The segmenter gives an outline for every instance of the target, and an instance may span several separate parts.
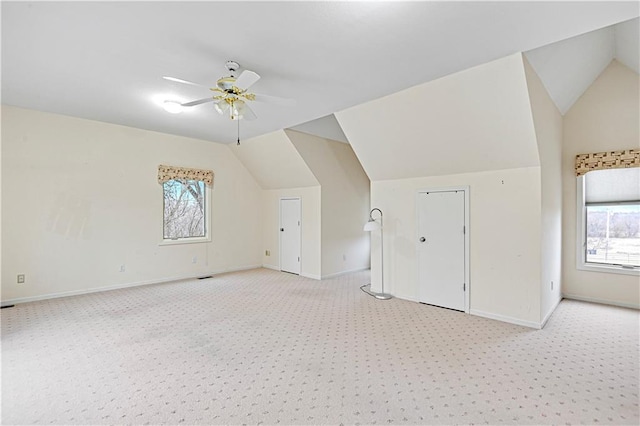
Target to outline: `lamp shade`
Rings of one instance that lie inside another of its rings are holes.
[[[381,229],[381,225],[376,221],[370,220],[364,225],[364,229],[362,230],[369,232],[376,231]]]

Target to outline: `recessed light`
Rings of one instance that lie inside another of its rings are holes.
[[[163,102],[163,106],[164,110],[170,113],[175,114],[181,113],[183,110],[182,106],[179,102],[167,100]]]

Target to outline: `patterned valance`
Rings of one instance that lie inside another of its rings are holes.
[[[162,184],[170,180],[178,179],[195,180],[202,181],[209,186],[213,186],[214,175],[213,171],[209,170],[195,169],[162,165],[158,165],[158,183]]]
[[[626,150],[612,151],[587,154],[580,154],[576,156],[575,168],[576,176],[580,176],[585,174],[590,171],[621,168],[640,167],[640,150],[636,149],[630,149]]]

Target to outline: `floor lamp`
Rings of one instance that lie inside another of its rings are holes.
[[[371,232],[375,231],[380,230],[381,237],[380,242],[381,240],[381,293],[376,293],[372,291],[367,292],[376,298],[382,300],[387,300],[392,298],[391,295],[384,292],[384,270],[383,263],[384,265],[383,245],[383,214],[381,210],[377,208],[373,208],[370,212],[369,218],[368,222],[364,225],[364,231]],[[378,223],[373,217],[374,210],[378,212],[380,216],[380,222]]]

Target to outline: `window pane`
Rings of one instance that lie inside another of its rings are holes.
[[[163,183],[164,201],[164,239],[172,239],[205,237],[206,233],[205,224],[205,187],[204,182],[200,181],[186,180],[172,180]]]
[[[640,266],[640,203],[631,205],[591,206],[586,206],[586,234],[587,238],[586,251],[586,263],[596,263],[607,264]]]

